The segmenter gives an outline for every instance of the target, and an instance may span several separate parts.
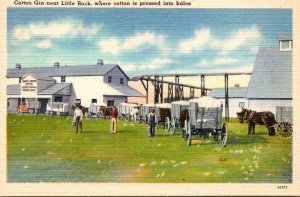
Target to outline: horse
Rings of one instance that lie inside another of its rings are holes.
[[[242,111],[240,112],[236,112],[237,116],[238,119],[240,123],[243,123],[244,121],[244,117],[247,110],[247,109],[242,108]]]
[[[248,135],[253,134],[255,134],[255,124],[267,126],[269,136],[274,136],[275,134],[275,126],[277,123],[275,117],[273,113],[269,111],[258,112],[250,110],[246,110],[244,116],[244,121],[245,119],[248,123]]]
[[[102,117],[105,119],[108,117],[110,117],[110,112],[111,114],[112,107],[100,106],[99,109],[99,111]]]

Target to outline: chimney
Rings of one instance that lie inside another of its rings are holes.
[[[97,65],[104,65],[104,63],[102,59],[98,59]]]
[[[54,68],[59,68],[59,62],[54,62]]]
[[[17,69],[21,69],[21,64],[17,63],[16,66]]]

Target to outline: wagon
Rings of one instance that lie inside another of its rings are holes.
[[[289,138],[292,136],[293,130],[293,108],[291,107],[281,106],[277,106],[276,109],[276,116],[277,128],[277,132],[281,137],[285,138]]]
[[[19,113],[28,113],[32,114],[35,113],[35,109],[37,113],[38,113],[41,107],[41,102],[39,101],[36,102],[35,99],[27,99],[26,101],[21,103],[21,104],[17,106],[16,112]]]
[[[185,125],[184,123],[186,119],[187,122],[189,120],[188,116],[189,102],[187,101],[176,101],[171,103],[171,119],[170,119],[167,117],[165,124],[165,126],[166,130],[170,130],[172,135],[176,134],[175,133],[175,130],[176,128],[181,129],[183,129]]]
[[[89,116],[91,117],[96,116],[94,117],[99,118],[101,117],[100,110],[100,105],[95,104],[97,103],[93,103],[91,104],[90,105],[89,112]]]
[[[155,104],[154,110],[155,108],[155,115],[156,113],[158,123],[163,123],[165,131],[169,131],[170,126],[167,126],[168,122],[170,122],[171,116],[171,104],[169,103],[158,103],[160,104]]]
[[[145,105],[141,105],[139,109],[138,119],[140,123],[147,123],[148,121],[148,114],[149,114],[151,109],[154,109],[155,106],[152,104],[143,104]]]
[[[52,102],[54,103],[48,102],[47,105],[46,110],[46,114],[51,115],[54,113],[59,116],[62,115],[68,115],[69,111],[69,107],[68,103],[58,102]]]
[[[189,101],[189,121],[186,120],[186,129],[184,129],[184,138],[187,142],[188,145],[191,145],[192,137],[194,135],[198,135],[201,137],[207,138],[213,135],[215,140],[218,141],[218,135],[220,135],[220,145],[225,148],[227,141],[227,124],[222,122],[222,117],[223,105],[221,101],[217,99],[210,97],[206,96],[198,99],[193,99]]]
[[[124,119],[129,120],[132,114],[131,113],[133,109],[134,108],[138,107],[137,104],[125,103],[119,103],[118,107],[118,111],[119,117],[120,119]]]

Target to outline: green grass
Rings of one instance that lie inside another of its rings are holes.
[[[157,130],[155,138],[148,138],[147,125],[123,121],[118,121],[118,134],[112,135],[109,131],[110,120],[83,119],[84,134],[75,134],[71,125],[72,121],[70,117],[15,115],[7,115],[7,122],[7,176],[8,182],[102,182],[163,183],[229,183],[292,183],[292,174],[291,139],[283,139],[278,136],[270,137],[265,127],[256,126],[256,135],[247,135],[247,125],[238,123],[236,119],[231,119],[228,125],[228,146],[222,149],[219,144],[212,139],[206,140],[193,136],[193,145],[189,147],[183,139],[181,131],[177,130],[176,135],[172,136],[161,128]]]

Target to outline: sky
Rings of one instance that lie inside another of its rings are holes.
[[[292,32],[292,10],[288,9],[120,9],[112,9],[44,8],[8,8],[7,24],[8,42],[8,68],[14,68],[16,63],[20,63],[24,67],[47,67],[52,66],[54,62],[60,62],[60,65],[89,65],[96,64],[98,59],[102,59],[105,64],[118,64],[130,76],[145,74],[166,73],[195,73],[228,72],[251,72],[254,65],[259,47],[274,47],[278,45],[276,38],[279,34]]]

